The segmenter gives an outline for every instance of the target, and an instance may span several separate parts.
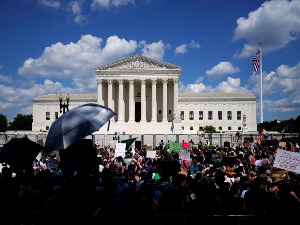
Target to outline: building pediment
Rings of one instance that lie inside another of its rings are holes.
[[[102,66],[95,69],[96,73],[97,71],[110,70],[170,70],[168,69],[175,70],[181,70],[181,67],[171,64],[153,59],[144,56],[138,55],[134,55],[129,57],[107,64]]]

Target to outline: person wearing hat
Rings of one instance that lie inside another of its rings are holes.
[[[224,172],[225,174],[224,178],[225,177],[224,183],[225,182],[226,182],[230,183],[230,187],[235,181],[234,175],[236,174],[231,167],[227,166]]]
[[[278,213],[293,216],[297,215],[298,211],[299,211],[300,199],[297,195],[293,190],[290,183],[286,180],[282,179],[284,177],[279,174],[273,174],[272,176],[273,184],[271,190],[273,193],[274,199],[273,203],[275,212],[273,213],[276,214]]]
[[[248,186],[249,188],[244,195],[244,200],[246,212],[248,214],[250,214],[258,218],[262,218],[262,217],[266,218],[273,214],[273,208],[271,200],[272,199],[272,195],[269,190],[270,190],[271,181],[268,176],[267,174],[260,174],[255,178],[251,180]]]

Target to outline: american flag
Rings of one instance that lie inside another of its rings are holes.
[[[254,69],[255,72],[257,72],[260,66],[260,50],[258,50],[258,51],[254,57],[253,56],[252,62]]]

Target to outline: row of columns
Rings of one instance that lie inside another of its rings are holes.
[[[125,121],[125,111],[124,88],[124,79],[116,79],[118,82],[119,95],[118,96],[118,121]],[[129,121],[134,122],[135,120],[134,85],[135,79],[128,79],[129,85]],[[151,79],[152,85],[152,113],[151,122],[157,122],[157,79]],[[140,79],[141,83],[141,122],[146,122],[146,79],[144,78]],[[168,95],[167,91],[168,79],[164,78],[166,79],[162,79],[163,85],[163,100],[162,121],[167,123],[167,115],[168,111],[167,106],[167,99]],[[112,87],[113,83],[113,79],[106,79],[108,87],[107,88],[107,107],[112,109],[113,97],[113,92]],[[173,108],[173,112],[177,112],[178,108],[178,78],[173,79],[174,89]],[[102,95],[102,91],[104,79],[97,79],[98,89],[97,100],[98,98],[98,104],[104,105],[103,97]]]

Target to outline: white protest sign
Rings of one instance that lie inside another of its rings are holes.
[[[188,151],[180,150],[179,155],[179,159],[184,160],[190,160],[190,152]]]
[[[281,149],[277,149],[277,151],[273,166],[279,168],[298,173],[300,173],[300,154],[293,152]]]
[[[146,157],[151,158],[155,158],[156,156],[156,151],[154,150],[148,150],[147,153]]]
[[[116,143],[115,148],[114,158],[115,157],[116,157],[120,156],[125,157],[125,155],[126,143]]]

